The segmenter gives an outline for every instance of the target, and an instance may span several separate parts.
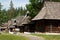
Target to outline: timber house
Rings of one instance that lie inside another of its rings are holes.
[[[34,27],[34,30],[32,31],[39,32],[43,32],[56,33],[60,33],[60,2],[55,2],[49,1],[45,1],[44,4],[44,6],[41,10],[32,20],[33,23],[34,21],[34,25],[31,27]]]
[[[9,30],[12,30],[16,28],[19,28],[19,32],[41,32],[46,33],[44,32],[53,33],[60,33],[60,2],[56,2],[48,1],[44,1],[44,6],[43,7],[37,15],[30,21],[30,17],[27,15],[19,17],[14,20],[10,22],[8,22],[9,26],[8,25]],[[13,22],[13,23],[12,24],[12,22]]]
[[[13,19],[9,21],[8,20],[9,27],[8,25],[9,33],[17,32],[15,31],[22,32],[24,32],[26,30],[25,27],[26,29],[25,24],[27,24],[31,21],[30,20],[29,21],[30,17],[26,15],[24,16],[20,16],[15,19]],[[18,30],[19,30],[20,31],[18,31]]]

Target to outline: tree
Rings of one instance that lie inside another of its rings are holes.
[[[31,16],[31,18],[35,17],[41,9],[43,6],[43,4],[44,2],[40,0],[29,0],[30,4],[26,5],[27,10],[29,11],[29,16]]]
[[[14,9],[12,0],[11,0],[10,5],[10,12],[9,10],[10,16],[9,17],[10,19],[13,18],[14,14]]]
[[[18,10],[19,16],[24,16],[26,14],[27,10],[22,8],[23,7],[19,7]]]
[[[0,2],[0,24],[2,24],[3,18],[2,20],[3,17],[2,12],[1,8],[2,10],[2,6]]]
[[[0,15],[1,13],[2,6],[0,2],[0,4]]]
[[[16,9],[14,9],[13,19],[14,18],[16,18],[18,14],[17,10],[18,11],[17,7]]]
[[[0,2],[0,24],[7,22],[9,22],[7,21],[13,19],[11,18],[16,18],[17,16],[22,16],[26,14],[26,9],[24,9],[21,7],[17,9],[16,7],[16,9],[12,6],[14,6],[12,0],[11,0],[10,5],[10,7],[7,11],[6,9],[2,9],[2,6]],[[20,14],[21,15],[19,15],[19,14]]]

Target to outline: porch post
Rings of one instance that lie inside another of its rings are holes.
[[[50,31],[52,34],[52,23],[50,26]]]

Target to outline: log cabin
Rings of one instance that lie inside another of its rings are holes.
[[[41,10],[32,20],[33,23],[34,21],[34,25],[31,27],[34,27],[35,30],[32,31],[39,32],[43,32],[56,33],[60,33],[60,2],[55,2],[49,1],[45,1],[44,4],[43,8]]]
[[[12,32],[13,33],[17,31],[14,29],[19,29],[19,32],[23,32],[22,33],[27,29],[25,24],[28,24],[30,21],[30,17],[25,15],[26,16],[20,16],[15,19],[13,19],[10,21],[8,22],[10,23],[8,27],[9,31],[10,34]]]

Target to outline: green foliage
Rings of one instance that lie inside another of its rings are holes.
[[[0,25],[3,19],[3,15],[2,12],[1,8],[2,10],[2,6],[0,2]]]
[[[9,15],[10,13],[9,19],[13,18],[14,14],[14,10],[16,9],[14,9],[12,0],[11,0],[10,4]]]
[[[23,36],[20,36],[8,34],[9,35],[4,34],[0,34],[0,40],[27,40],[27,38]]]
[[[29,0],[30,2],[30,4],[26,5],[26,7],[29,12],[29,16],[31,16],[31,18],[35,17],[41,9],[43,6],[43,1],[39,0]]]
[[[1,24],[8,21],[9,20],[10,20],[17,17],[18,16],[25,15],[27,10],[22,8],[23,7],[21,7],[17,9],[17,7],[15,10],[12,0],[10,3],[10,6],[8,10],[4,9],[2,9],[2,6],[0,2],[0,24]]]
[[[31,16],[31,18],[35,17],[41,9],[43,7],[44,1],[51,1],[60,2],[60,0],[29,0],[30,4],[27,4],[26,7],[29,12],[29,16]]]
[[[41,37],[46,40],[60,40],[60,35],[56,35],[52,34],[54,35],[50,35],[40,34],[31,34],[39,37]]]
[[[19,9],[18,7],[18,12],[20,16],[25,15],[27,11],[27,10],[22,8],[21,6]]]

